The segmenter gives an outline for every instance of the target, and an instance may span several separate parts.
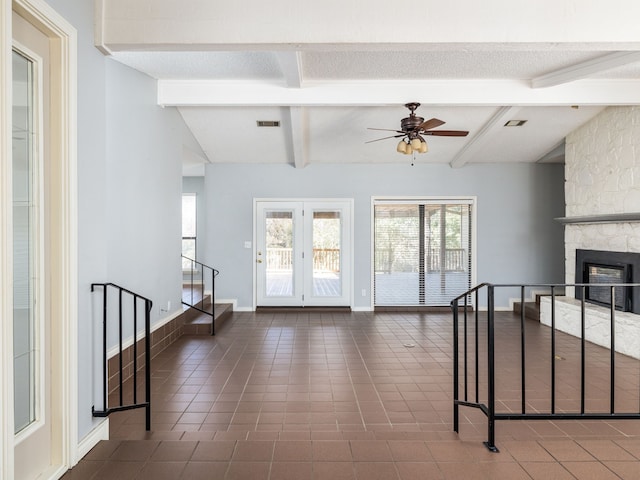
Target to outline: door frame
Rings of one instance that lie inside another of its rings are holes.
[[[49,478],[57,478],[77,462],[78,390],[77,329],[78,305],[77,240],[78,236],[77,213],[77,33],[74,27],[42,0],[0,0],[0,77],[0,137],[3,148],[0,154],[0,284],[12,286],[13,275],[11,130],[12,124],[12,18],[14,8],[24,18],[50,38],[52,47],[51,76],[51,119],[56,128],[51,133],[52,172],[50,181],[53,187],[52,197],[55,213],[51,221],[59,226],[51,244],[51,255],[57,259],[56,269],[60,274],[52,286],[52,336],[55,345],[56,371],[52,372],[52,380],[58,387],[56,394],[61,401],[60,420],[56,429],[54,441],[59,442],[59,461]],[[13,323],[5,321],[0,323],[0,406],[0,478],[12,478],[14,469],[13,340]],[[13,317],[13,288],[2,288],[0,292],[0,316],[5,319]]]
[[[253,232],[252,243],[252,276],[253,280],[252,285],[253,291],[252,296],[253,302],[252,309],[254,312],[257,308],[257,301],[258,293],[257,289],[258,273],[256,260],[257,256],[257,239],[258,203],[263,202],[284,202],[321,203],[344,202],[349,204],[350,214],[349,216],[350,220],[348,227],[348,247],[350,251],[348,266],[350,274],[348,284],[343,287],[349,292],[349,306],[353,311],[354,305],[354,222],[354,198],[319,198],[315,197],[311,198],[297,197],[289,198],[277,197],[275,198],[253,198],[253,221],[252,228]]]

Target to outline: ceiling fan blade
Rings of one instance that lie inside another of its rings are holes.
[[[467,136],[469,132],[468,131],[448,130],[432,130],[425,132],[421,133],[421,135],[442,136],[447,136],[462,137]]]
[[[364,142],[366,143],[370,143],[391,138],[397,138],[402,137],[406,135],[407,134],[403,133],[399,135],[390,136],[377,139],[368,141]]]
[[[444,124],[445,122],[436,118],[432,118],[430,119],[425,121],[420,125],[418,126],[416,130],[429,130],[433,128],[435,128]]]
[[[384,131],[391,131],[404,134],[407,132],[400,131],[402,130],[390,129],[385,129],[368,127],[367,129],[373,130]]]

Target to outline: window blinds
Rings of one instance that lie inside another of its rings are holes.
[[[472,206],[471,201],[450,201],[445,202],[429,201],[374,202],[374,301],[376,306],[432,306],[449,305],[450,301],[471,287]]]

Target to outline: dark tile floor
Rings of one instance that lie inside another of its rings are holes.
[[[184,336],[153,360],[152,432],[145,432],[143,410],[121,412],[110,416],[111,440],[99,443],[64,479],[69,480],[127,479],[350,480],[477,479],[640,479],[640,421],[622,420],[544,421],[499,421],[495,441],[501,452],[491,453],[481,444],[486,438],[486,419],[477,409],[461,408],[460,434],[452,432],[452,322],[450,313],[264,313],[235,313],[215,336]],[[496,349],[498,411],[510,411],[520,408],[518,319],[509,313],[497,314]],[[550,407],[549,380],[550,365],[549,328],[527,321],[527,411],[544,411]],[[579,404],[579,341],[557,333],[556,367],[557,411],[569,411]],[[587,411],[609,407],[608,351],[589,344],[587,351]],[[640,362],[616,355],[617,374],[616,409],[639,412]]]

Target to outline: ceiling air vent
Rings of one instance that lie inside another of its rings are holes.
[[[280,126],[280,122],[278,121],[258,120],[257,122],[257,126],[260,127],[278,127]]]
[[[510,120],[506,122],[504,126],[507,127],[519,127],[524,125],[527,121],[528,120]]]

